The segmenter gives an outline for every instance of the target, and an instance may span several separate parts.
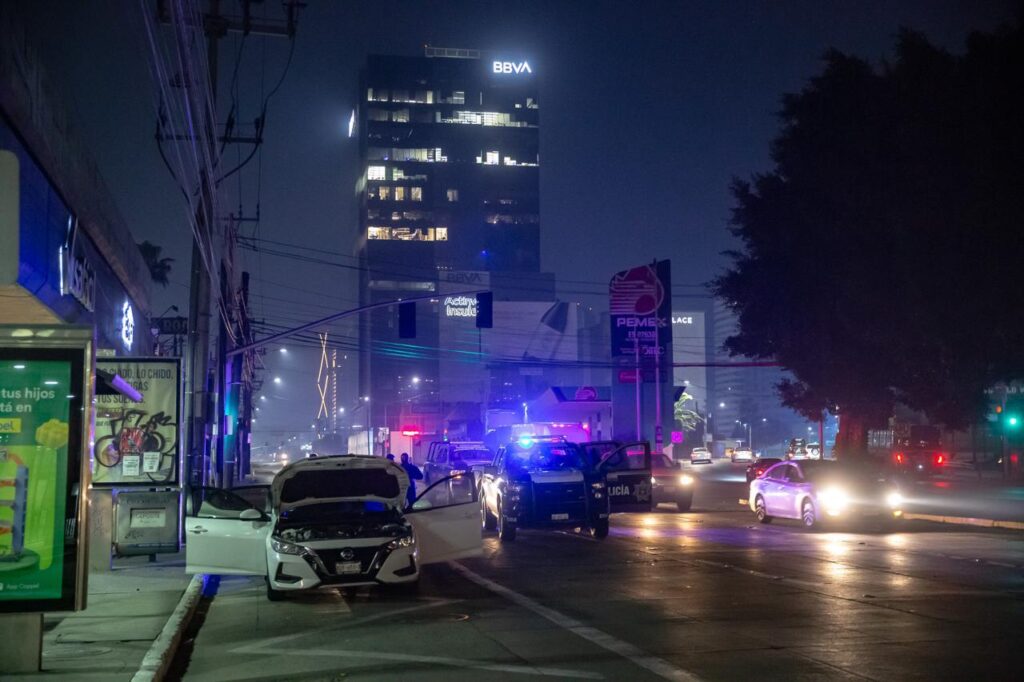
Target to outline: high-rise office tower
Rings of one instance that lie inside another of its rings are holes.
[[[433,300],[418,304],[416,339],[399,339],[396,311],[382,308],[364,316],[360,324],[361,361],[360,394],[370,396],[371,425],[401,428],[395,418],[410,402],[445,410],[439,373],[443,363],[449,375],[476,359],[468,341],[444,337],[446,318],[472,315],[474,302],[453,294],[481,289],[493,290],[497,300],[551,300],[554,294],[553,275],[540,273],[539,171],[539,103],[536,66],[519,55],[492,55],[473,50],[426,47],[424,57],[370,56],[362,73],[358,105],[351,132],[359,137],[362,170],[356,189],[359,199],[360,296],[363,304],[433,294]]]

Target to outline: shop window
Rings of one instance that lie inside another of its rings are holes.
[[[381,181],[386,180],[386,166],[375,166],[369,166],[367,170],[367,179],[371,181]]]
[[[459,202],[459,190],[455,189],[449,188],[446,193],[448,202]]]
[[[394,197],[395,201],[404,201],[406,198],[406,188],[401,186],[394,188]]]
[[[423,187],[411,187],[410,190],[410,200],[415,202],[422,201],[423,197]]]

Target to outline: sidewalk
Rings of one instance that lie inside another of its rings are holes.
[[[43,671],[35,674],[7,675],[4,680],[21,680],[129,681],[139,669],[145,656],[174,612],[191,579],[184,571],[184,551],[176,555],[157,555],[157,562],[149,564],[147,556],[116,560],[112,573],[94,573],[89,576],[87,609],[83,611],[48,614],[44,618]]]

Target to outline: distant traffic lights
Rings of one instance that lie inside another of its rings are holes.
[[[476,293],[476,299],[477,303],[476,310],[476,328],[493,328],[493,292]]]
[[[399,304],[399,338],[406,339],[411,339],[416,338],[416,306],[415,302],[403,302]]]

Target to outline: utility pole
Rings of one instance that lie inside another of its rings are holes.
[[[214,212],[217,177],[207,177],[205,170],[200,171],[200,201],[196,213],[196,233],[193,237],[191,268],[186,396],[189,416],[187,436],[189,476],[189,485],[203,485],[210,480],[211,425],[217,425],[218,455],[223,456],[224,426],[222,421],[223,408],[212,414],[212,394],[219,394],[215,404],[221,408],[226,379],[224,375],[228,332],[224,318],[228,316],[228,310],[218,311],[220,336],[215,373],[210,371],[211,278],[209,269],[218,268],[223,279],[218,305],[227,307],[231,297],[233,273],[226,269],[223,262],[204,262],[203,241],[212,245],[217,218]],[[202,16],[202,28],[207,40],[207,68],[211,103],[207,112],[212,119],[203,122],[203,131],[210,159],[218,158],[218,122],[216,118],[219,61],[218,56],[219,40],[232,32],[239,33],[294,38],[298,10],[306,5],[298,0],[288,0],[285,4],[287,16],[283,24],[252,21],[251,5],[260,0],[241,0],[243,14],[240,19],[222,16],[220,0],[208,0],[208,12]],[[161,22],[170,24],[174,21],[168,9],[166,0],[157,0],[157,16]],[[222,473],[223,461],[216,462],[218,484]],[[191,87],[191,79],[182,74],[186,87]],[[244,408],[238,412],[248,415],[250,411]],[[252,143],[261,143],[259,134]]]

